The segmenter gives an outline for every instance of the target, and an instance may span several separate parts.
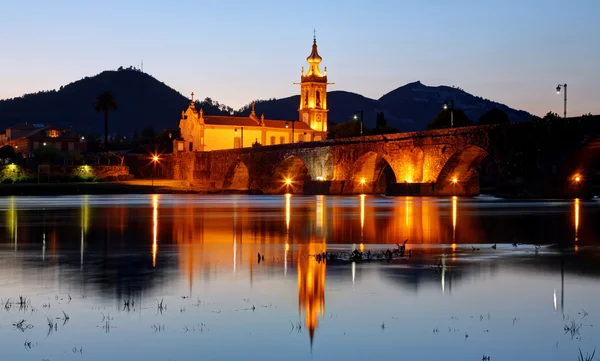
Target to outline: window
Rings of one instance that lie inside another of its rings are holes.
[[[280,144],[285,144],[285,138],[286,137],[282,136],[280,138]]]
[[[49,136],[47,137],[55,138],[60,136],[58,135],[60,135],[58,130],[48,130],[47,135]]]
[[[276,136],[271,136],[270,139],[270,144],[272,145],[277,144],[276,141]]]
[[[180,151],[184,151],[184,142],[178,142],[177,145],[177,150]]]

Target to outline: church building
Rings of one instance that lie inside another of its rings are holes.
[[[316,39],[314,37],[311,54],[307,57],[309,68],[306,73],[303,66],[301,76],[299,113],[298,120],[275,120],[266,118],[264,114],[258,116],[255,112],[253,101],[251,114],[247,116],[221,116],[204,114],[203,109],[197,110],[194,103],[193,96],[187,109],[182,113],[179,125],[182,139],[175,141],[175,151],[207,151],[245,147],[249,147],[256,143],[263,145],[285,144],[290,143],[317,141],[326,139],[327,131],[327,83],[326,67],[322,73],[318,66],[322,60],[318,53]]]

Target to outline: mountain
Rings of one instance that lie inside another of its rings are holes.
[[[377,112],[383,112],[388,125],[404,131],[424,130],[429,122],[443,109],[443,102],[454,99],[455,107],[462,109],[472,121],[477,122],[482,114],[496,107],[504,111],[513,122],[517,122],[531,119],[532,115],[525,111],[513,109],[505,105],[472,95],[459,88],[445,86],[429,87],[418,81],[398,88],[384,95],[377,100],[368,98],[358,94],[344,91],[331,91],[327,93],[327,100],[330,111],[328,117],[330,122],[341,123],[351,119],[354,113],[362,110],[364,124],[368,127],[375,127]],[[299,95],[285,98],[257,101],[255,107],[257,114],[264,113],[267,118],[280,119],[292,119],[297,118],[297,109],[299,102]],[[245,108],[240,112],[245,115],[250,113],[249,108]]]
[[[109,114],[109,133],[128,135],[136,131],[140,132],[149,125],[157,130],[177,127],[181,113],[189,105],[189,100],[178,92],[147,74],[132,68],[126,69],[120,68],[116,71],[105,71],[93,77],[88,77],[61,87],[59,90],[46,91],[11,99],[0,100],[0,130],[21,122],[51,123],[86,134],[102,134],[104,121],[103,114],[94,111],[96,97],[104,90],[111,92],[119,105],[119,109]],[[225,113],[214,106],[210,109],[204,108],[212,114],[220,114]]]
[[[418,80],[398,88],[382,96],[378,101],[390,114],[391,122],[401,129],[406,130],[418,130],[425,129],[426,125],[442,110],[444,102],[454,101],[454,106],[463,110],[469,119],[476,123],[485,112],[497,107],[506,113],[512,122],[517,122],[531,119],[532,115],[525,111],[512,109],[505,105],[470,94],[459,88],[444,86],[433,87],[424,85]]]
[[[118,102],[119,110],[109,115],[109,133],[114,134],[120,133],[126,135],[150,126],[157,130],[177,127],[181,112],[187,108],[189,99],[153,77],[134,68],[120,69],[116,71],[105,71],[95,76],[85,78],[61,87],[57,90],[45,91],[12,99],[0,100],[0,129],[22,122],[51,123],[87,134],[101,134],[103,127],[103,115],[94,111],[96,96],[103,91],[110,91]],[[431,87],[415,82],[398,88],[386,94],[377,100],[346,91],[328,91],[329,121],[341,123],[351,119],[353,114],[362,110],[364,123],[369,127],[374,127],[377,112],[383,112],[389,125],[404,131],[422,130],[439,112],[445,99],[455,99],[455,107],[463,109],[472,121],[477,121],[483,113],[495,107],[505,110],[512,121],[528,120],[532,117],[529,113],[512,109],[504,105],[469,94],[460,89],[445,86]],[[256,112],[270,119],[297,119],[299,95],[286,98],[256,101]],[[251,111],[248,105],[237,111],[208,98],[195,104],[204,109],[205,114],[215,115],[234,114],[247,115]]]

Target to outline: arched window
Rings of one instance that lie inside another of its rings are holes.
[[[322,106],[319,104],[321,104],[320,99],[320,93],[317,89],[316,94],[316,106],[318,107]]]
[[[305,92],[304,105],[307,106],[308,104],[308,91]]]

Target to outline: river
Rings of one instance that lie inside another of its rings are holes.
[[[232,360],[236,359],[287,360],[361,360],[371,358],[434,360],[517,360],[521,359],[576,360],[580,349],[585,356],[600,344],[600,200],[562,200],[510,201],[485,196],[434,198],[365,196],[121,195],[117,196],[0,197],[0,360]],[[395,248],[406,240],[412,256],[387,262],[320,262],[310,255],[322,252],[381,251]]]

